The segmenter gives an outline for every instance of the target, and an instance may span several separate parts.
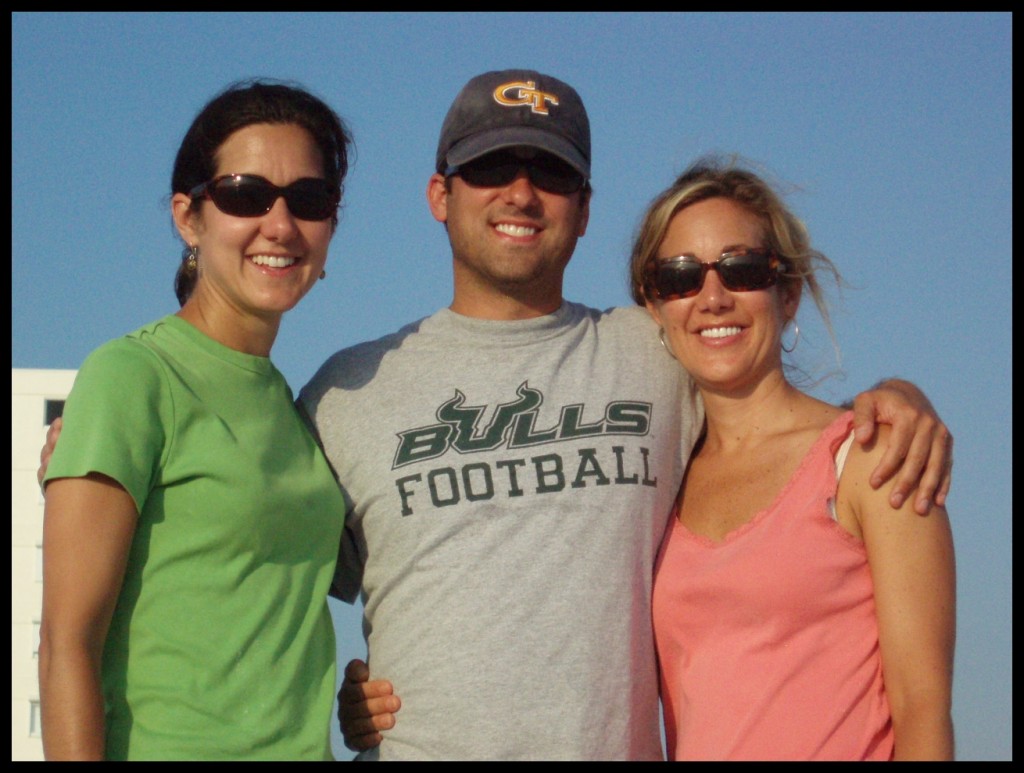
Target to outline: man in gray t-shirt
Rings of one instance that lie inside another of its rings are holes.
[[[340,702],[347,742],[373,759],[661,759],[656,663],[650,621],[650,592],[658,547],[702,417],[686,375],[658,343],[658,330],[642,308],[597,311],[562,299],[563,274],[589,219],[590,135],[586,111],[576,91],[559,80],[530,70],[507,70],[475,76],[460,92],[445,119],[427,195],[431,212],[447,229],[453,256],[454,294],[451,306],[381,339],[340,351],[327,362],[300,394],[346,495],[346,532],[333,592],[350,601],[362,594],[370,671],[350,663]],[[892,394],[878,398],[890,413],[919,411]],[[910,447],[910,431],[897,442]]]
[[[435,218],[446,225],[453,251],[455,290],[452,306],[380,340],[347,349],[330,358],[300,395],[348,498],[347,531],[353,550],[340,561],[334,593],[351,600],[361,586],[371,671],[391,681],[402,700],[402,716],[375,753],[381,759],[660,759],[657,674],[650,620],[650,596],[654,561],[689,450],[701,423],[684,373],[659,345],[654,325],[641,308],[601,312],[562,300],[562,275],[589,217],[590,136],[586,112],[575,90],[557,79],[527,70],[481,74],[463,89],[445,120],[428,198]]]

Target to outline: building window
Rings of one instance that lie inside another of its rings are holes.
[[[30,710],[29,733],[30,737],[41,737],[41,726],[40,705],[38,700],[30,700]]]
[[[45,418],[44,425],[48,426],[52,424],[53,420],[61,416],[64,408],[65,400],[53,400],[47,399],[45,402]]]
[[[33,656],[38,658],[41,633],[41,623],[37,620],[33,620],[32,625],[33,649]]]

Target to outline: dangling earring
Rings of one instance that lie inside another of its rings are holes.
[[[793,318],[793,328],[795,332],[795,336],[791,347],[787,348],[785,344],[780,342],[782,350],[787,353],[792,353],[795,349],[798,343],[800,336],[800,329],[797,321]]]
[[[665,339],[665,332],[664,328],[659,327],[659,339],[662,345],[674,360],[676,358],[672,350],[668,344]]]
[[[185,264],[186,271],[190,273],[195,273],[197,270],[199,250],[198,245],[187,245],[182,254],[182,259]]]
[[[326,270],[322,270],[319,276],[319,280],[323,280],[326,278],[327,274],[326,275]]]

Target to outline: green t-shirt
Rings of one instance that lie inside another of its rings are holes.
[[[47,480],[99,472],[117,480],[132,496],[140,513],[123,584],[102,658],[109,758],[272,759],[330,759],[329,727],[335,688],[335,641],[326,595],[333,574],[345,507],[334,476],[295,406],[287,382],[268,359],[234,351],[210,339],[179,317],[169,316],[95,350],[82,365],[64,410],[64,427],[47,472]]]

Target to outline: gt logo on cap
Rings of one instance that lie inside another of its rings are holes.
[[[556,95],[537,90],[535,81],[513,82],[500,85],[494,90],[493,95],[495,101],[504,106],[530,106],[531,112],[545,115],[549,113],[547,102],[554,106],[560,104]],[[515,91],[513,96],[509,96],[509,92]]]

